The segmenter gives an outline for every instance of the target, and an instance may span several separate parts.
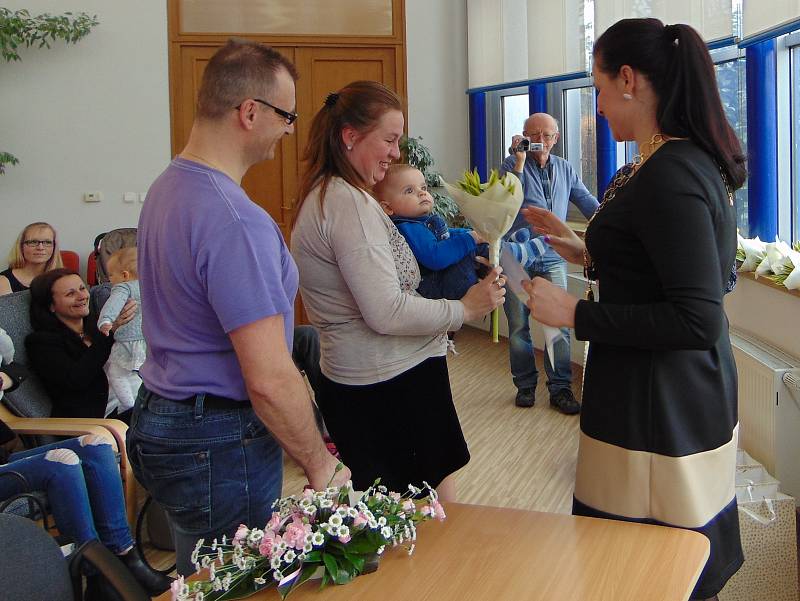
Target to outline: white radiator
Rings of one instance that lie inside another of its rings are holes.
[[[800,361],[784,354],[761,341],[732,330],[731,340],[738,373],[738,394],[740,427],[739,444],[781,482],[781,490],[800,501]]]

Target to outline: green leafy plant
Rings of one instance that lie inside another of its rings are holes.
[[[450,227],[465,227],[467,224],[457,205],[452,198],[443,192],[441,174],[434,170],[434,160],[429,149],[422,141],[423,137],[403,137],[400,143],[400,147],[403,162],[413,166],[421,171],[425,178],[426,183],[434,200],[433,212],[443,217]]]
[[[60,38],[67,43],[75,43],[87,35],[93,27],[99,24],[96,16],[90,16],[82,12],[75,14],[68,12],[61,15],[51,15],[47,13],[33,16],[25,9],[14,11],[0,7],[0,55],[8,62],[22,60],[17,49],[34,46],[50,48],[50,43]],[[0,174],[5,173],[5,165],[18,165],[19,159],[7,152],[0,152]]]
[[[15,165],[19,163],[19,160],[14,156],[9,153],[0,151],[0,175],[5,174],[5,165]]]

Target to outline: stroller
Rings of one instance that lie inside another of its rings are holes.
[[[136,247],[137,228],[119,228],[98,235],[94,242],[94,250],[90,256],[89,263],[87,267],[87,282],[90,286],[109,283],[107,268],[107,263],[110,256],[119,249],[129,247]]]

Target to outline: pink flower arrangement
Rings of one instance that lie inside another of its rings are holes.
[[[273,515],[263,529],[240,525],[232,539],[205,545],[203,540],[199,540],[191,558],[197,570],[208,569],[208,579],[187,582],[181,577],[172,586],[172,601],[219,601],[246,597],[267,586],[276,585],[282,599],[312,577],[322,577],[322,585],[347,583],[360,574],[376,569],[377,559],[387,546],[407,544],[409,555],[413,552],[417,523],[433,519],[445,520],[445,513],[434,490],[425,482],[423,489],[410,485],[405,493],[389,492],[378,480],[357,499],[349,482],[344,487],[329,487],[322,491],[304,490],[302,494],[283,498],[275,502]],[[424,491],[426,497],[418,499]]]

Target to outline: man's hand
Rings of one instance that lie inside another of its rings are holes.
[[[316,489],[324,489],[333,478],[331,485],[339,485],[351,478],[350,470],[344,467],[335,473],[336,466],[341,462],[330,454],[317,428],[307,387],[292,359],[286,344],[282,314],[277,314],[240,327],[229,334],[238,359],[253,408],[258,416],[282,447],[303,469],[311,485]]]
[[[518,173],[522,173],[525,164],[527,153],[523,151],[517,152],[516,150],[524,137],[520,135],[513,135],[511,146],[509,149],[509,154],[512,154],[515,158],[515,164],[514,171]]]
[[[334,456],[327,452],[327,459],[321,467],[313,472],[307,472],[309,483],[314,490],[323,490],[328,486],[340,487],[353,478],[350,469]]]

